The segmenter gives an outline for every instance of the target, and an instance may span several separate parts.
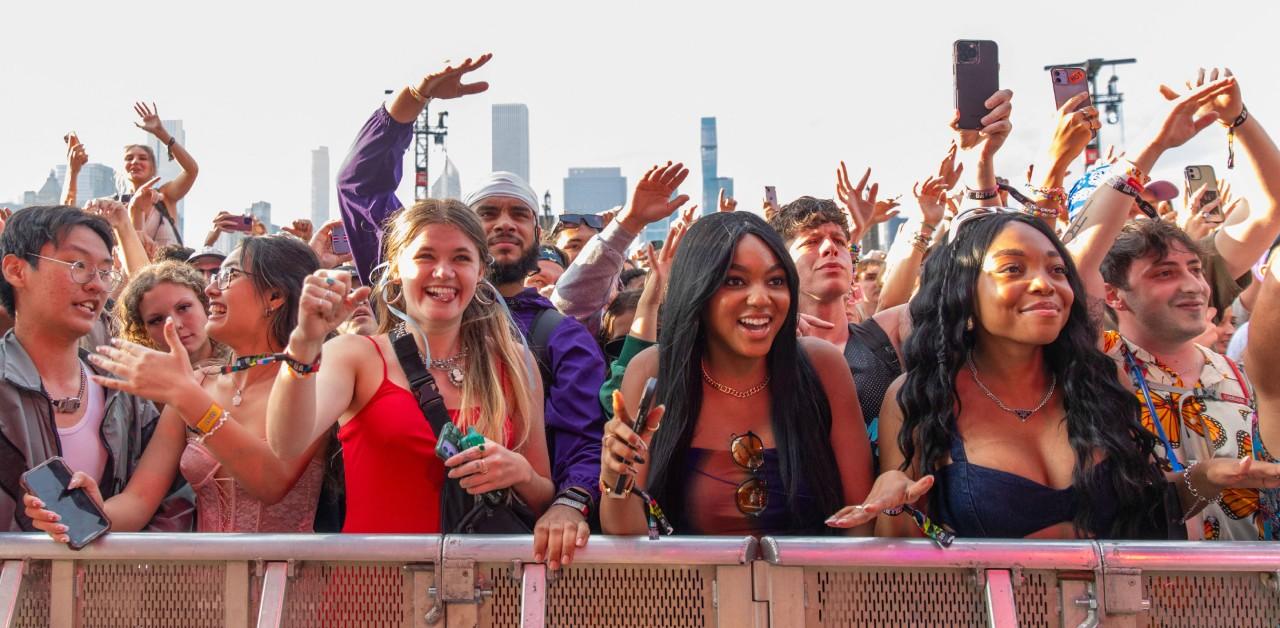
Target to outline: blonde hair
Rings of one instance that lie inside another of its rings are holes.
[[[158,172],[158,164],[154,150],[150,146],[143,144],[129,144],[124,147],[125,156],[134,148],[140,148],[147,154],[152,165],[152,171],[148,174],[148,178],[156,176]]]
[[[460,417],[465,426],[474,424],[487,438],[506,445],[506,415],[512,414],[515,449],[523,444],[529,432],[530,400],[532,385],[522,338],[507,313],[501,295],[483,280],[476,286],[476,293],[463,312],[459,334],[460,349],[466,352]],[[481,265],[481,276],[491,260],[480,221],[470,208],[455,199],[426,199],[397,213],[387,224],[382,258],[387,262],[385,273],[375,282],[373,302],[380,322],[379,333],[388,333],[398,326],[400,319],[389,311],[388,302],[403,310],[403,288],[396,289],[401,274],[395,259],[427,227],[433,225],[450,225],[462,232],[476,246]],[[472,424],[469,412],[473,408],[478,409],[478,417]]]

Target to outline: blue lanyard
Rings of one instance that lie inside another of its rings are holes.
[[[1126,345],[1123,352],[1130,369],[1133,379],[1137,382],[1142,393],[1158,436],[1162,443],[1173,471],[1182,472],[1185,468],[1179,460],[1169,440],[1166,435],[1152,400],[1152,396],[1145,377]],[[1171,410],[1174,414],[1176,420],[1181,421],[1181,413]]]

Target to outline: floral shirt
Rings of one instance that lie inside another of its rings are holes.
[[[1104,351],[1115,360],[1129,378],[1141,407],[1141,423],[1158,438],[1162,429],[1167,445],[1158,442],[1155,454],[1164,471],[1174,470],[1167,456],[1170,450],[1185,468],[1197,461],[1213,458],[1241,459],[1247,457],[1270,462],[1276,462],[1259,440],[1253,389],[1247,378],[1222,355],[1197,345],[1205,359],[1198,381],[1188,386],[1178,375],[1145,350],[1113,331],[1104,333]],[[1280,522],[1275,515],[1280,489],[1225,489],[1219,497],[1187,522],[1188,537],[1193,540],[1280,540]],[[1150,404],[1129,367],[1126,354],[1130,354],[1146,381],[1151,394]]]

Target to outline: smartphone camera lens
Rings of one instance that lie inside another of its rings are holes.
[[[965,42],[957,42],[956,51],[957,62],[961,64],[973,64],[978,62],[979,58],[979,51],[976,42]]]
[[[1188,179],[1194,180],[1199,178],[1199,173],[1195,168],[1189,167],[1186,170],[1186,175]]]

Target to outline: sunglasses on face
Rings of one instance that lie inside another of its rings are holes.
[[[559,218],[558,222],[555,228],[556,231],[566,228],[574,228],[585,225],[598,231],[603,230],[604,226],[604,221],[602,216],[593,214],[562,214]]]

